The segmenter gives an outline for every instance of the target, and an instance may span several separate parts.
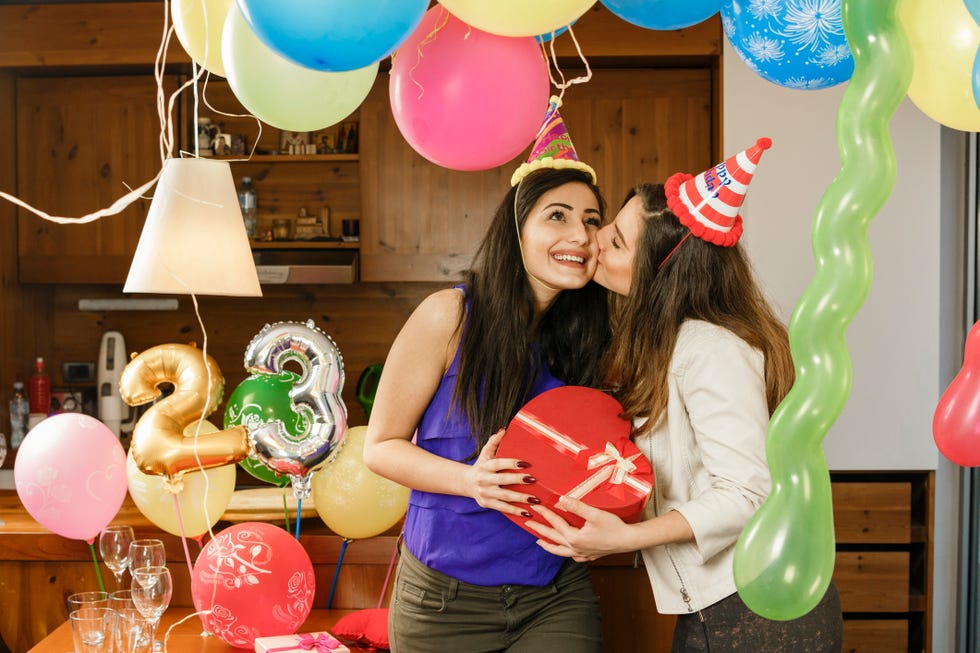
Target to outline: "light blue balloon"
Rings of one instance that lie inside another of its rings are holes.
[[[965,5],[976,22],[980,25],[980,0],[964,0]]]
[[[237,0],[237,5],[252,31],[271,49],[290,61],[315,70],[337,72],[359,69],[379,61],[393,52],[406,40],[420,23],[428,4],[427,0],[276,0]]]
[[[719,12],[723,0],[602,0],[603,4],[614,14],[626,21],[644,28],[656,30],[667,30],[684,28],[701,22]]]
[[[980,109],[980,47],[975,58],[972,73],[972,85],[974,100]]]
[[[724,0],[721,11],[724,32],[742,60],[761,77],[780,86],[797,89],[818,89],[833,86],[848,80],[853,75],[854,63],[843,29],[840,0]]]
[[[567,31],[569,26],[567,25],[552,32],[550,32],[540,35],[534,37],[539,44],[543,44],[547,43],[561,34]]]

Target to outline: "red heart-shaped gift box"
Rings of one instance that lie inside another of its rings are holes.
[[[615,514],[628,522],[639,516],[652,492],[654,476],[650,463],[629,438],[631,426],[629,421],[621,418],[622,407],[615,399],[600,391],[578,386],[563,386],[540,394],[522,408],[508,426],[496,453],[498,458],[515,458],[530,463],[530,467],[522,471],[537,478],[535,483],[507,487],[536,497],[575,527],[583,525],[582,518],[554,507],[561,496],[572,496],[587,504]],[[506,516],[530,533],[539,536],[524,524],[532,520],[548,525],[542,516],[527,507],[532,519],[511,515]]]

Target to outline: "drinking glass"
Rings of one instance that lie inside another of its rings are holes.
[[[132,589],[124,589],[113,592],[109,595],[109,607],[116,610],[128,609],[135,609],[135,605],[132,598]]]
[[[115,635],[116,653],[150,653],[152,640],[151,622],[133,607],[117,609]]]
[[[166,562],[166,553],[163,542],[158,539],[139,539],[132,542],[129,549],[129,565],[131,576],[138,569],[145,567],[165,566]]]
[[[169,605],[172,594],[172,579],[168,568],[164,566],[152,566],[133,569],[132,597],[137,610],[151,622],[151,635],[153,639],[154,649],[162,648],[161,644],[155,640],[157,626],[161,616]]]
[[[115,611],[105,607],[87,607],[72,611],[69,616],[73,639],[75,653],[112,653],[116,615]]]
[[[100,534],[99,545],[103,560],[113,573],[117,582],[117,586],[121,587],[123,583],[123,575],[129,564],[130,546],[134,539],[133,529],[127,525],[113,525],[108,527]]]
[[[107,592],[103,591],[87,591],[69,595],[66,600],[69,614],[80,609],[87,608],[108,608],[109,596]]]

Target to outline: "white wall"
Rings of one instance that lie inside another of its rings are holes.
[[[898,180],[886,207],[872,220],[869,231],[875,275],[867,300],[847,330],[847,339],[853,366],[853,384],[848,402],[823,442],[831,470],[935,469],[939,458],[931,434],[932,415],[941,392],[939,378],[940,202],[940,126],[905,100],[890,123],[898,165]],[[764,287],[787,321],[815,274],[815,265],[810,241],[814,216],[821,197],[841,168],[835,133],[836,111],[846,86],[816,91],[793,90],[772,84],[751,71],[726,43],[723,88],[723,148],[726,156],[750,145],[761,135],[773,138],[773,147],[763,155],[744,208],[745,244]]]

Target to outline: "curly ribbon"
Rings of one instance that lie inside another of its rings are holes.
[[[735,549],[734,574],[738,593],[751,610],[769,619],[788,620],[802,616],[815,607],[829,586],[836,558],[829,472],[822,448],[822,439],[842,410],[850,391],[852,371],[845,336],[846,328],[867,296],[873,270],[867,231],[872,218],[883,206],[895,185],[896,162],[888,131],[888,122],[907,92],[913,71],[909,42],[899,23],[895,0],[845,0],[841,9],[845,32],[855,60],[855,71],[837,112],[837,140],[841,155],[841,169],[820,200],[812,231],[816,275],[794,310],[788,331],[796,372],[796,383],[774,413],[767,436],[767,457],[773,481],[772,492],[742,532]]]

